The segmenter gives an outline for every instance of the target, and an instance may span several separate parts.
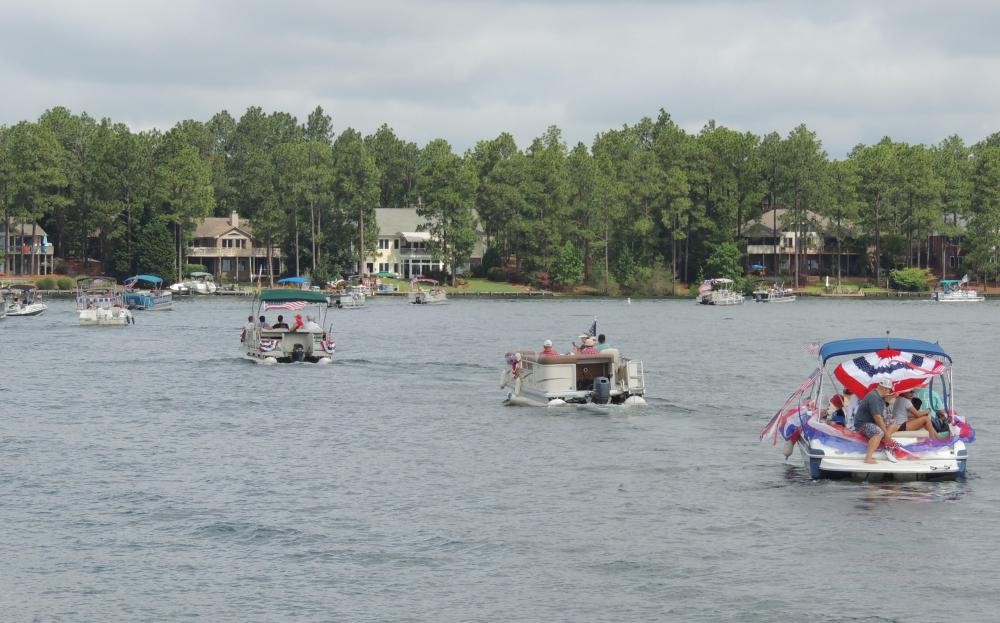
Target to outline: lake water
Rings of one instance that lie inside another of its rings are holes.
[[[338,348],[333,366],[257,366],[239,359],[238,338],[250,301],[214,298],[179,301],[172,312],[138,312],[136,325],[124,328],[79,328],[70,300],[52,300],[45,316],[1,320],[0,425],[0,620],[9,621],[575,621],[996,620],[1000,515],[995,394],[999,304],[947,305],[918,302],[801,299],[794,304],[707,308],[688,301],[556,300],[456,300],[445,306],[421,307],[382,297],[364,310],[330,311]],[[806,342],[886,334],[937,340],[954,356],[958,407],[977,430],[964,482],[875,484],[810,480],[799,460],[784,462],[779,448],[757,442],[760,428],[815,365]],[[563,351],[596,318],[612,344],[645,362],[649,406],[608,411],[504,407],[499,382],[505,350],[538,347],[548,337]]]

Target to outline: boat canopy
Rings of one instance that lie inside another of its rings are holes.
[[[940,280],[939,283],[943,285],[948,284],[953,284],[962,283],[958,280],[947,279],[945,280]]]
[[[302,301],[310,303],[321,303],[326,304],[327,300],[325,296],[322,292],[310,290],[282,289],[269,289],[260,291],[258,297],[260,301],[269,302],[293,302]]]
[[[714,278],[710,280],[712,283],[725,284],[730,284],[735,282],[731,279],[727,278]]]
[[[6,287],[7,289],[14,290],[18,290],[27,292],[35,289],[35,285],[19,284],[14,284]]]
[[[937,355],[945,358],[950,362],[951,358],[942,348],[939,344],[921,340],[902,338],[859,338],[833,341],[822,345],[819,350],[819,356],[823,363],[833,357],[845,355],[876,352],[885,349],[892,349],[929,355]]]
[[[206,277],[210,277],[214,276],[211,273],[199,271],[189,273],[190,278],[191,277],[199,277],[197,278]]]
[[[124,280],[124,282],[137,281],[144,281],[155,284],[159,284],[164,281],[159,277],[154,275],[141,274],[141,275],[132,276]]]
[[[309,279],[302,277],[289,277],[283,278],[277,281],[278,284],[304,284],[309,283]]]

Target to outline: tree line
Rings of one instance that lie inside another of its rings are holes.
[[[745,224],[773,208],[787,208],[784,227],[802,233],[818,230],[813,213],[827,218],[827,234],[840,247],[863,255],[868,275],[905,267],[930,267],[929,236],[944,235],[963,248],[968,270],[981,277],[997,278],[996,249],[1000,239],[1000,132],[972,146],[953,135],[930,147],[885,139],[870,145],[859,144],[842,160],[829,158],[815,132],[801,124],[783,137],[775,132],[760,136],[708,122],[697,134],[682,130],[667,112],[597,134],[590,145],[568,146],[555,125],[522,148],[508,132],[480,142],[460,155],[442,138],[420,146],[401,138],[386,124],[367,137],[350,127],[335,133],[332,119],[318,106],[302,124],[290,114],[251,107],[237,120],[224,110],[207,121],[184,120],[170,129],[133,132],[125,125],[56,107],[35,120],[0,128],[0,214],[6,223],[40,224],[49,234],[57,258],[97,256],[116,275],[152,272],[173,276],[181,273],[185,246],[200,218],[237,212],[251,221],[255,239],[283,251],[288,272],[313,275],[315,282],[347,272],[378,246],[374,208],[415,207],[429,224],[434,256],[452,266],[463,266],[481,234],[487,243],[485,266],[513,279],[565,286],[587,283],[606,291],[663,293],[676,281],[691,283],[740,253]],[[801,263],[793,262],[795,282]]]

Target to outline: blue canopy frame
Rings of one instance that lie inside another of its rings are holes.
[[[886,348],[929,355],[941,356],[951,362],[951,358],[942,348],[939,344],[922,340],[892,337],[888,338],[859,338],[833,341],[822,345],[819,351],[820,360],[824,363],[832,357],[854,354],[875,352]]]

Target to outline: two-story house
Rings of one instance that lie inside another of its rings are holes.
[[[795,223],[795,214],[784,208],[776,208],[763,213],[760,218],[749,221],[743,226],[742,235],[746,242],[746,256],[748,267],[759,266],[772,274],[794,274],[794,261],[800,235],[802,244],[798,249],[800,273],[816,275],[823,273],[836,274],[838,258],[836,227],[829,219],[814,212],[805,211],[802,224]],[[840,249],[841,274],[850,275],[860,274],[861,258],[855,249],[844,241]]]
[[[366,258],[366,270],[367,274],[382,273],[391,273],[403,278],[409,278],[430,272],[450,270],[443,261],[435,260],[429,248],[431,237],[429,232],[420,230],[427,229],[427,221],[418,215],[415,208],[376,208],[376,222],[379,234],[376,254]],[[469,264],[480,264],[485,249],[481,238],[473,248]],[[469,266],[459,266],[457,272],[462,273]]]
[[[3,260],[0,264],[0,274],[14,275],[29,274],[52,274],[54,247],[49,241],[46,231],[40,226],[30,223],[21,223],[11,224],[9,232],[6,223],[0,222],[0,250],[3,256]]]
[[[208,217],[198,224],[186,250],[187,263],[201,264],[220,281],[224,275],[233,281],[248,281],[256,278],[258,274],[268,275],[267,259],[268,255],[266,246],[253,238],[251,225],[248,221],[239,217],[238,213],[234,212],[228,217]],[[274,247],[271,252],[273,273],[276,275],[281,273],[281,250]]]

